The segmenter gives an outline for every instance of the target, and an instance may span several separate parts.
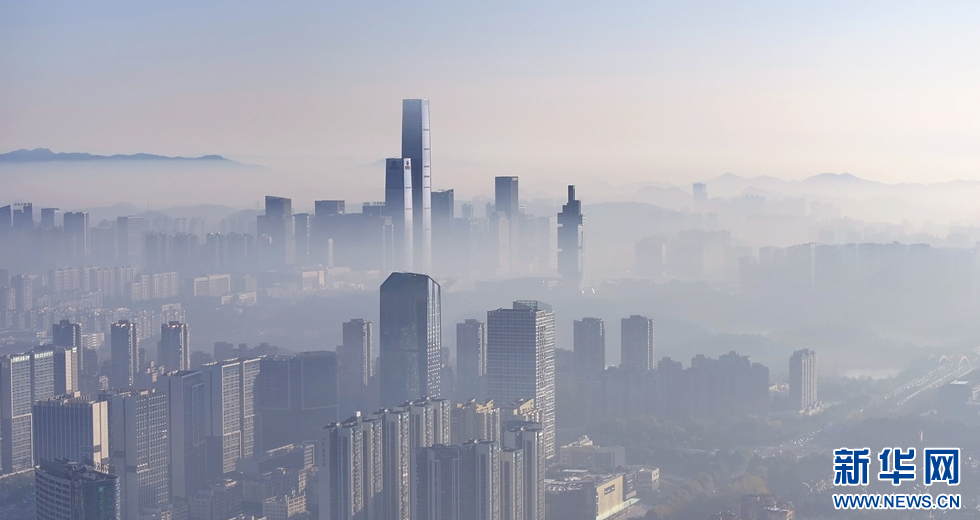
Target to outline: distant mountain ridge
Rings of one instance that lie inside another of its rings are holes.
[[[174,157],[143,153],[131,154],[132,155],[119,154],[108,156],[77,152],[63,153],[56,153],[46,148],[37,148],[32,150],[22,149],[6,153],[0,155],[0,162],[50,162],[57,161],[62,162],[85,161],[206,161],[218,161],[235,162],[218,155],[207,155],[199,157]]]

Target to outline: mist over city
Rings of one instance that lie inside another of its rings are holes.
[[[499,5],[179,2],[143,5],[101,0],[93,3],[0,5],[0,518],[7,520],[664,520],[980,519],[980,324],[980,74],[980,9],[970,3],[869,5],[748,2]]]

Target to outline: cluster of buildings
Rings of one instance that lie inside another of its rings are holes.
[[[605,519],[633,505],[642,491],[655,489],[656,469],[628,469],[623,447],[596,447],[587,437],[559,448],[556,438],[557,419],[575,425],[645,413],[671,417],[724,418],[766,413],[769,405],[769,369],[733,352],[714,359],[696,356],[688,369],[667,357],[655,363],[653,320],[636,314],[622,319],[621,366],[606,366],[605,322],[594,317],[574,321],[574,350],[556,349],[554,310],[547,303],[524,299],[456,324],[456,366],[442,343],[442,288],[430,275],[560,275],[563,286],[578,290],[583,278],[583,210],[572,185],[560,212],[551,218],[529,215],[519,204],[519,178],[496,177],[495,198],[479,218],[467,203],[458,216],[452,190],[431,189],[428,101],[404,100],[401,157],[386,160],[385,200],[348,213],[345,200],[315,200],[314,213],[294,213],[290,198],[266,196],[264,212],[249,227],[204,235],[200,221],[172,233],[149,229],[141,217],[127,216],[90,226],[88,214],[44,208],[37,224],[30,203],[0,207],[0,330],[51,340],[14,353],[4,344],[0,357],[0,475],[33,471],[38,519],[221,520],[318,518],[325,520],[514,520]],[[283,352],[270,345],[214,344],[213,356],[191,349],[191,332],[178,298],[210,298],[208,304],[256,304],[259,294],[323,289],[329,274],[344,267],[390,274],[380,286],[380,322],[355,317],[343,324],[342,342],[335,351]],[[791,360],[790,395],[802,411],[816,404],[815,355],[803,350]],[[687,266],[695,248],[682,249],[674,263]],[[139,345],[160,333],[155,356]],[[725,249],[728,237],[715,235],[703,239]],[[554,463],[564,470],[546,479],[546,468]]]
[[[182,219],[160,229],[158,218],[130,215],[91,224],[86,212],[62,212],[57,208],[42,208],[40,222],[35,222],[33,204],[21,203],[0,207],[0,331],[42,334],[64,311],[147,302],[173,302],[185,298],[213,298],[223,305],[255,305],[261,295],[280,297],[331,287],[333,274],[414,271],[447,277],[560,276],[564,285],[577,289],[582,279],[582,209],[573,186],[568,186],[568,200],[557,215],[542,218],[526,213],[519,203],[519,178],[505,175],[495,179],[495,199],[477,216],[471,203],[457,208],[453,189],[433,190],[430,171],[429,100],[404,99],[401,156],[386,160],[384,201],[364,203],[358,213],[343,200],[316,200],[313,213],[294,212],[292,199],[267,195],[263,213],[243,226],[227,224],[221,232],[205,233],[203,221]]]
[[[641,414],[650,414],[666,418],[737,418],[752,415],[763,415],[769,411],[769,369],[758,363],[752,363],[748,357],[731,352],[715,359],[697,355],[686,370],[680,362],[665,357],[655,362],[654,321],[646,317],[635,315],[621,319],[621,365],[606,366],[605,322],[598,318],[584,318],[574,322],[574,348],[572,352],[563,351],[558,361],[558,392],[564,396],[563,402],[573,403],[560,411],[564,420],[579,424],[587,424]]]
[[[111,325],[109,336],[110,363],[99,364],[82,342],[82,325],[65,320],[53,326],[53,342],[24,353],[0,357],[0,473],[34,471],[38,486],[48,486],[37,497],[39,514],[69,499],[72,488],[84,496],[96,481],[113,498],[99,507],[115,509],[121,519],[227,519],[243,514],[300,518],[318,510],[321,518],[459,518],[459,511],[486,510],[487,518],[544,519],[548,493],[544,479],[546,464],[563,459],[604,474],[626,464],[621,447],[609,457],[582,441],[559,455],[555,440],[555,312],[539,301],[515,301],[511,307],[488,311],[486,322],[471,319],[458,324],[460,360],[455,375],[470,386],[446,384],[441,331],[441,287],[428,276],[412,273],[392,273],[382,286],[377,358],[373,323],[363,319],[349,320],[343,326],[343,341],[337,350],[283,354],[273,347],[216,343],[212,360],[191,353],[189,326],[174,320],[161,325],[155,361],[147,361],[138,347],[138,324],[124,319]],[[356,511],[386,511],[385,516],[357,516]],[[66,487],[49,484],[58,479],[70,482]],[[447,506],[457,513],[435,514]]]

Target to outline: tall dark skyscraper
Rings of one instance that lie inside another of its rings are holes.
[[[584,222],[581,207],[581,201],[575,199],[575,187],[570,185],[568,189],[568,202],[562,206],[562,210],[558,215],[558,270],[562,277],[566,286],[577,290],[581,285],[583,269],[583,238],[581,229]]]
[[[432,207],[432,230],[433,268],[436,273],[449,273],[458,272],[460,255],[458,251],[467,249],[459,244],[459,236],[466,236],[458,230],[455,217],[455,200],[454,189],[435,191],[431,193]]]
[[[64,235],[66,240],[68,257],[71,266],[80,266],[85,265],[90,253],[90,245],[89,214],[82,212],[66,212],[64,215]]]
[[[76,355],[74,359],[75,363],[74,369],[76,373],[76,379],[75,383],[77,386],[77,373],[84,373],[84,369],[83,362],[84,354],[81,335],[81,328],[80,324],[72,323],[68,320],[61,320],[57,323],[52,325],[52,342],[55,347],[62,347],[66,349],[75,349]]]
[[[277,268],[295,262],[295,240],[293,216],[291,199],[273,196],[265,196],[265,214],[257,217],[257,233],[260,238],[259,242],[262,252],[262,259],[266,267]]]
[[[435,228],[437,222],[445,226],[450,226],[455,215],[454,206],[455,202],[453,189],[433,191],[431,195],[432,207],[432,215],[433,225]]]
[[[518,177],[514,176],[497,176],[495,179],[495,210],[506,215],[510,221],[516,221],[519,204],[518,200],[519,194]]]
[[[405,99],[403,103],[402,126],[402,158],[411,159],[412,177],[412,199],[415,243],[414,252],[414,269],[426,273],[430,272],[432,263],[432,237],[431,198],[429,101],[425,99]]]
[[[371,382],[373,371],[374,348],[373,341],[373,325],[370,321],[363,319],[355,319],[343,323],[343,342],[337,349],[338,403],[339,418],[345,419],[353,415],[357,411],[366,411],[372,409]]]
[[[515,301],[512,309],[499,309],[488,312],[487,327],[487,353],[488,397],[499,403],[510,403],[522,398],[532,398],[536,408],[541,411],[544,435],[545,458],[553,457],[555,453],[555,316],[550,305],[535,301]]]
[[[655,368],[654,338],[654,320],[638,315],[633,315],[628,318],[621,318],[621,367],[626,370],[651,370]]]
[[[111,325],[110,334],[110,350],[112,369],[109,382],[110,386],[117,388],[124,388],[132,386],[138,369],[138,338],[136,324],[125,320],[121,320]]]
[[[414,245],[416,241],[413,229],[416,223],[413,208],[414,202],[413,198],[412,159],[404,158],[390,158],[386,160],[385,195],[385,214],[391,217],[394,231],[394,256],[393,261],[396,269],[411,270],[414,264]]]
[[[158,348],[157,360],[159,364],[165,367],[167,371],[190,370],[190,362],[189,329],[187,325],[176,321],[161,325],[161,339]]]
[[[63,347],[82,347],[81,340],[81,328],[80,324],[70,322],[69,320],[60,320],[59,323],[52,325],[52,341],[53,345]]]
[[[486,398],[487,343],[486,326],[482,321],[468,318],[465,322],[456,324],[457,350],[456,354],[457,362],[457,401],[463,401],[473,399],[482,400]]]
[[[440,387],[441,351],[441,297],[440,286],[427,275],[411,273],[392,273],[380,287],[380,356],[381,404],[384,408],[425,397],[438,397]]]

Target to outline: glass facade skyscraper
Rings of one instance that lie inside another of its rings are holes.
[[[441,294],[439,284],[425,274],[405,273],[392,273],[380,287],[380,355],[381,405],[386,408],[424,397],[438,397],[440,391],[441,347]]]

